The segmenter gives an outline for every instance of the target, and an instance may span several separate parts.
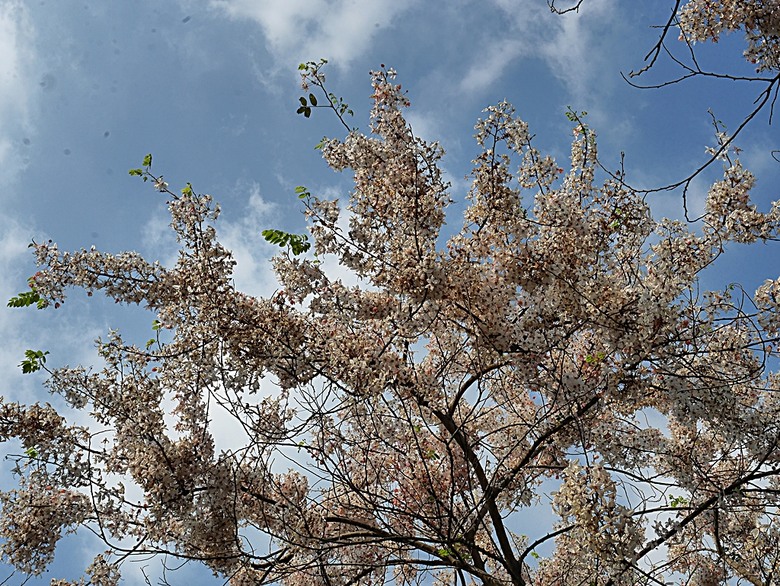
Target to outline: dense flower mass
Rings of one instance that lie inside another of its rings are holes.
[[[48,389],[92,417],[92,427],[73,426],[50,406],[0,403],[0,440],[19,441],[24,452],[15,465],[19,488],[0,495],[3,558],[28,574],[43,572],[62,533],[88,526],[109,548],[94,559],[82,584],[116,585],[124,559],[158,553],[202,562],[233,585],[467,584],[552,586],[561,584],[774,583],[780,570],[780,376],[770,371],[780,325],[780,281],[768,280],[750,301],[738,288],[701,292],[698,275],[721,256],[725,243],[777,239],[780,228],[780,204],[763,214],[749,200],[756,178],[725,150],[724,178],[709,189],[702,230],[671,220],[654,221],[644,200],[617,176],[600,176],[595,132],[574,115],[570,162],[563,164],[536,150],[531,131],[506,101],[486,109],[476,126],[477,153],[463,223],[442,231],[451,197],[439,167],[443,148],[415,137],[403,114],[409,103],[392,70],[373,71],[372,131],[322,143],[323,157],[332,168],[354,173],[354,189],[344,202],[304,195],[315,255],[279,254],[273,262],[281,288],[269,300],[244,294],[232,284],[233,257],[217,240],[217,206],[189,186],[176,195],[148,167],[138,171],[166,196],[181,250],[176,265],[167,268],[133,253],[61,252],[53,242],[34,244],[40,269],[29,281],[36,300],[57,306],[72,287],[101,292],[118,302],[140,304],[154,313],[157,336],[140,347],[112,332],[98,344],[103,369],[62,368],[49,371]],[[680,15],[686,35],[714,38],[733,21],[776,40],[776,2],[691,2]],[[230,414],[247,442],[240,449],[218,450],[211,425],[216,407]],[[322,257],[332,257],[354,273],[356,286],[328,275]],[[303,68],[307,88],[322,88],[325,80],[318,65]],[[762,48],[760,63],[772,66],[772,44]],[[695,15],[717,6],[718,21]],[[277,390],[264,395],[264,379]]]
[[[744,29],[748,46],[744,53],[746,58],[756,66],[757,71],[768,71],[780,69],[780,2],[776,0],[691,0],[681,10],[679,15],[681,34],[690,41],[704,41],[711,40],[717,42],[722,34]]]

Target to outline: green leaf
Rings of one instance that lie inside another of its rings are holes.
[[[306,107],[303,113],[303,114],[305,118],[309,118],[311,115],[311,108]]]
[[[143,169],[137,168],[135,169],[131,169],[129,170],[129,174],[132,176],[142,176],[143,174]]]
[[[162,325],[160,321],[156,319],[154,319],[152,323],[152,330],[155,331],[159,331],[162,327]]]
[[[272,229],[265,229],[261,233],[265,240],[273,244],[280,244],[283,238],[284,233],[278,230]]]
[[[577,111],[571,108],[571,106],[567,106],[567,110],[565,114],[568,120],[572,122],[579,122],[583,118],[587,116],[587,111],[582,111],[578,113]]]
[[[307,106],[307,102],[305,97],[300,97],[299,100],[302,106],[305,107]]]
[[[606,356],[604,352],[598,352],[595,354],[586,356],[584,361],[588,364],[595,364],[603,361]]]
[[[36,291],[32,290],[33,291],[22,292],[10,299],[7,304],[8,307],[26,307],[35,304],[38,309],[42,309],[48,306],[49,302],[41,297]]]
[[[299,255],[309,250],[311,245],[308,241],[308,237],[304,234],[300,235],[293,234],[274,229],[268,229],[261,232],[264,239],[270,243],[279,245],[281,247],[288,247],[295,256]]]
[[[34,447],[28,447],[25,451],[25,455],[30,458],[37,458],[39,454],[36,448]]]
[[[25,359],[19,365],[22,369],[23,374],[28,374],[40,370],[46,362],[46,356],[50,353],[47,351],[43,351],[39,350],[35,351],[29,349],[25,351]]]
[[[309,250],[310,248],[310,243],[307,242],[308,238],[306,235],[292,235],[289,244],[292,251],[295,256],[297,256]]]
[[[145,167],[151,167],[152,163],[152,153],[148,154],[144,157],[142,165]]]
[[[311,104],[311,105],[316,107],[317,105],[317,101],[316,96],[312,93],[310,93],[309,96],[309,101]]]
[[[186,196],[191,195],[193,192],[191,183],[188,182],[184,188],[182,188],[181,193]]]

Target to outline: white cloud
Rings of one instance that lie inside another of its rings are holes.
[[[610,6],[613,0],[592,0],[579,14],[547,15],[554,20],[546,24],[554,31],[547,39],[542,39],[538,49],[551,70],[567,87],[573,97],[585,101],[588,95],[598,88],[603,79],[600,73],[604,68],[607,55],[599,45],[599,41],[604,37],[604,31],[610,27]]]
[[[252,184],[248,189],[248,196],[242,196],[248,203],[240,219],[232,221],[225,217],[221,217],[217,225],[218,239],[232,253],[237,263],[233,275],[237,289],[245,293],[257,296],[269,296],[279,287],[270,264],[270,257],[279,250],[265,243],[261,234],[262,230],[273,226],[276,214],[275,205],[263,199],[258,184]]]
[[[157,260],[164,266],[169,267],[173,266],[177,261],[178,245],[176,241],[176,236],[170,224],[170,217],[166,209],[165,211],[157,210],[151,215],[149,220],[141,228],[142,245],[141,250],[147,259],[151,261]]]
[[[375,32],[391,25],[394,19],[412,4],[411,0],[376,0],[370,3],[354,0],[212,0],[210,5],[232,18],[253,20],[262,28],[269,48],[276,58],[284,62],[278,64],[286,68],[293,64],[323,56],[333,61],[337,67],[346,67],[355,57],[365,53]]]
[[[759,181],[758,185],[760,190],[770,189],[772,192],[771,196],[776,194],[776,189],[761,182],[762,177],[776,173],[778,169],[778,163],[779,153],[776,151],[777,145],[769,136],[762,134],[757,137],[745,142],[745,147],[739,158],[741,159],[745,167],[750,171],[755,174]],[[737,147],[741,147],[740,137],[736,138],[735,143]]]
[[[3,166],[3,174],[2,183],[11,182],[24,164],[24,158],[15,144],[21,143],[22,135],[28,127],[31,95],[31,80],[28,66],[32,56],[31,42],[33,34],[33,29],[22,2],[10,0],[0,0],[0,85],[0,162]]]
[[[26,19],[22,5],[18,2],[5,1],[0,4],[0,56],[3,66],[0,70],[0,111],[4,116],[8,116],[12,113],[21,114],[26,114],[25,106],[28,90],[25,80],[24,67],[25,51],[24,47],[25,35],[29,33],[30,26]]]
[[[0,267],[4,276],[13,278],[18,271],[14,271],[15,264],[24,257],[29,256],[30,261],[32,258],[28,246],[30,242],[31,231],[22,226],[16,221],[7,218],[0,220]],[[0,282],[0,289],[2,293],[6,293],[7,282]]]
[[[494,38],[480,54],[465,75],[460,85],[462,90],[469,91],[481,90],[494,84],[508,65],[517,58],[538,58],[544,61],[553,75],[563,83],[573,99],[584,101],[586,97],[597,91],[603,81],[601,73],[607,55],[599,45],[611,25],[614,0],[593,0],[585,4],[580,12],[561,15],[551,13],[546,3],[535,0],[494,0],[495,4],[503,11],[509,24],[507,32]]]
[[[528,52],[527,44],[518,38],[497,39],[484,49],[484,53],[480,57],[479,62],[472,65],[463,78],[460,84],[460,89],[467,92],[480,91],[490,88],[502,74],[506,67],[515,59]]]

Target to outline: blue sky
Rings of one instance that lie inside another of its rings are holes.
[[[589,111],[588,120],[598,133],[602,162],[616,169],[623,150],[630,184],[649,188],[676,181],[704,161],[704,146],[713,143],[708,107],[730,128],[738,126],[761,87],[699,79],[662,90],[637,90],[619,76],[642,66],[643,57],[652,47],[673,3],[586,0],[579,14],[552,16],[544,0],[249,0],[98,2],[62,0],[0,0],[0,293],[4,300],[24,289],[26,278],[36,270],[27,243],[52,237],[63,250],[95,245],[107,251],[134,250],[164,262],[176,254],[161,196],[126,172],[151,151],[155,168],[175,187],[191,181],[197,191],[212,193],[224,209],[217,228],[238,259],[237,285],[254,294],[268,294],[276,288],[266,260],[276,251],[259,236],[265,227],[302,231],[303,219],[293,190],[304,184],[314,193],[348,193],[350,176],[330,173],[313,147],[324,135],[342,137],[342,129],[333,117],[317,110],[309,121],[297,115],[298,62],[328,58],[329,86],[355,110],[354,125],[366,129],[370,89],[368,71],[383,63],[396,69],[412,103],[408,117],[417,135],[440,141],[448,153],[444,161],[456,202],[466,195],[470,160],[476,155],[472,126],[484,107],[507,98],[530,125],[538,146],[566,162],[571,128],[564,114],[567,107]],[[0,393],[8,400],[49,400],[37,375],[22,376],[18,364],[26,348],[48,348],[51,364],[96,363],[93,340],[115,326],[145,339],[152,317],[138,309],[119,308],[75,291],[61,310],[40,312],[0,308]],[[779,194],[780,167],[769,154],[780,145],[776,126],[768,126],[765,112],[742,134],[743,161],[760,179],[753,198],[764,208]],[[780,274],[776,245],[734,248],[707,277],[713,284],[738,280],[751,292],[762,280]],[[740,73],[751,72],[740,56],[743,39],[735,36],[714,47],[698,46],[703,66]],[[68,539],[52,574],[71,576],[88,563],[89,539]],[[682,216],[680,191],[650,196],[655,215]],[[700,210],[708,183],[717,176],[717,166],[692,183],[690,208]],[[645,81],[660,82],[680,72],[662,58]],[[8,472],[1,473],[2,487],[11,484]]]

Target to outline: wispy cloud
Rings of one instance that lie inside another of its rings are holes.
[[[217,227],[220,240],[232,253],[236,261],[236,265],[233,276],[237,289],[245,293],[258,296],[269,296],[279,287],[269,259],[279,250],[265,242],[261,234],[263,229],[274,227],[274,220],[277,215],[276,206],[264,199],[257,184],[252,184],[248,188],[245,196],[247,203],[242,215],[237,221],[221,217]]]
[[[579,13],[562,15],[552,14],[545,3],[534,0],[494,0],[494,4],[503,12],[508,25],[503,33],[497,34],[484,50],[478,54],[461,82],[461,89],[465,91],[477,91],[494,85],[509,64],[517,59],[523,58],[543,60],[553,75],[561,81],[573,98],[584,98],[596,90],[601,82],[600,70],[604,60],[604,52],[596,47],[604,38],[604,31],[609,29],[615,12],[612,8],[615,0],[595,0],[587,3]]]
[[[0,77],[0,163],[3,167],[3,176],[0,182],[5,184],[13,179],[24,164],[24,155],[19,150],[23,143],[23,135],[29,124],[32,87],[29,64],[33,56],[32,44],[33,28],[22,2],[10,0],[0,1]]]
[[[580,14],[572,14],[562,15],[548,14],[544,29],[553,32],[540,39],[539,46],[540,57],[544,58],[554,75],[564,83],[573,97],[584,101],[591,94],[603,83],[603,68],[607,57],[601,47],[597,48],[611,26],[612,0],[593,0],[584,7]]]
[[[257,22],[263,30],[269,50],[280,61],[279,66],[287,68],[290,64],[322,56],[332,59],[338,67],[347,67],[352,60],[366,51],[376,32],[391,25],[395,17],[402,13],[412,4],[412,0],[376,0],[370,3],[354,0],[212,0],[211,6],[234,19],[247,19]]]
[[[460,84],[460,89],[467,92],[482,91],[490,87],[503,73],[506,67],[514,60],[528,51],[527,43],[517,38],[496,39],[485,48],[479,62],[472,65],[463,78]]]

